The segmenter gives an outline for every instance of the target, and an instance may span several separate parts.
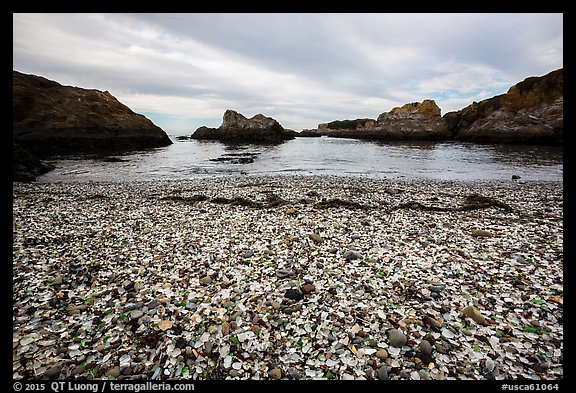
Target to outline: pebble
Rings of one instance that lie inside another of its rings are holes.
[[[492,237],[492,233],[488,231],[480,229],[476,229],[471,231],[471,235],[475,237]]]
[[[268,372],[268,376],[272,379],[277,379],[275,380],[281,379],[282,375],[281,370],[278,368],[274,368]]]
[[[294,273],[290,270],[286,269],[278,269],[275,274],[276,274],[277,277],[282,279],[288,277]]]
[[[106,375],[110,377],[117,378],[120,374],[120,367],[117,366],[110,369],[106,372]]]
[[[45,378],[52,379],[56,379],[59,375],[62,369],[63,364],[56,364],[45,371],[43,375]]]
[[[319,244],[323,243],[324,239],[319,235],[315,233],[311,234],[310,233],[309,237],[313,242]]]
[[[130,314],[131,319],[136,320],[142,317],[145,314],[140,310],[133,310]]]
[[[344,257],[347,261],[358,260],[356,259],[361,259],[363,258],[363,254],[357,251],[351,250],[349,250],[344,253]]]
[[[254,252],[252,251],[245,251],[242,253],[242,257],[245,258],[252,258],[250,257],[254,256]]]
[[[483,325],[489,325],[489,323],[485,317],[474,307],[474,306],[470,305],[461,310],[463,315],[472,319],[478,324]]]
[[[440,292],[444,290],[445,289],[445,285],[433,285],[428,289],[432,292]]]
[[[379,349],[375,354],[375,356],[382,360],[386,360],[388,357],[388,353],[385,348],[384,350],[383,348],[381,349]]]
[[[210,284],[212,282],[212,278],[208,276],[203,276],[199,281],[201,284],[206,285]]]
[[[147,308],[151,310],[152,309],[154,309],[160,306],[160,303],[154,299],[147,304]]]
[[[304,295],[300,289],[292,289],[294,288],[286,290],[284,297],[297,301],[302,300],[304,296]]]
[[[290,367],[287,369],[287,373],[290,378],[290,379],[297,380],[301,379],[302,378],[302,374],[299,370],[294,367]]]
[[[401,330],[397,329],[390,329],[388,332],[389,341],[391,346],[399,348],[405,345],[407,341],[407,339],[405,335]]]
[[[427,355],[431,355],[432,351],[432,347],[430,343],[426,340],[422,340],[419,345],[419,351],[424,354]]]
[[[386,365],[382,365],[382,366],[378,368],[378,372],[377,372],[379,381],[380,380],[388,380],[388,372],[387,367]]]
[[[312,284],[307,283],[302,285],[301,284],[300,290],[305,294],[309,294],[315,291],[316,287]]]

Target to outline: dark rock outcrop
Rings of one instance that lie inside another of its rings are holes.
[[[323,134],[317,130],[316,130],[305,129],[295,135],[298,137],[321,137]]]
[[[538,143],[559,144],[563,143],[563,68],[551,72],[541,77],[530,77],[510,88],[507,93],[485,100],[474,103],[459,111],[447,113],[444,117],[449,128],[456,136],[457,140],[476,142],[515,143]]]
[[[389,112],[382,113],[377,119],[362,119],[338,121],[320,124],[317,130],[323,134],[334,137],[343,137],[363,139],[390,140],[438,140],[449,139],[453,136],[449,131],[444,120],[440,114],[440,109],[433,100],[424,100],[421,104],[417,102],[394,108]]]
[[[134,113],[130,108],[120,102],[108,92],[61,85],[57,82],[41,77],[13,71],[13,140],[26,150],[41,158],[57,154],[95,153],[101,154],[166,146],[172,143],[166,133],[143,115]]]
[[[558,69],[540,77],[531,77],[511,87],[507,93],[479,102],[475,102],[461,110],[448,113],[441,117],[440,109],[433,100],[425,100],[420,103],[411,103],[382,114],[376,119],[343,120],[320,124],[315,132],[333,137],[384,140],[455,140],[486,143],[549,144],[563,144],[563,69]]]
[[[285,130],[275,119],[258,114],[248,119],[238,112],[231,110],[226,110],[223,117],[223,121],[221,126],[217,128],[212,128],[201,126],[191,135],[191,139],[203,139],[227,141],[258,142],[277,142],[292,139],[294,139],[296,132]]]
[[[12,151],[13,181],[24,182],[35,181],[37,177],[56,168],[53,165],[43,162],[28,152],[22,149],[18,144],[13,144]]]

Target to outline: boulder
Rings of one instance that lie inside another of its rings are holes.
[[[217,128],[211,128],[203,126],[199,127],[191,136],[192,139],[203,139],[227,141],[258,142],[277,142],[292,139],[294,139],[296,133],[293,131],[287,131],[273,118],[258,114],[248,119],[238,112],[231,110],[228,110],[224,113],[222,125]]]
[[[563,69],[558,69],[540,77],[530,77],[512,87],[504,94],[478,102],[473,103],[460,111],[447,113],[444,117],[447,125],[451,132],[455,135],[457,140],[473,142],[490,143],[500,143],[559,144],[563,143]]]
[[[135,113],[125,105],[121,103],[107,91],[66,86],[42,77],[13,71],[13,141],[25,150],[41,158],[59,154],[93,153],[104,154],[121,151],[137,150],[165,146],[173,144],[167,134],[143,115]]]

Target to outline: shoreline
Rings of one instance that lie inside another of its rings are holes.
[[[483,181],[393,180],[337,176],[251,175],[125,183],[13,183],[13,379],[366,379],[506,379],[563,380],[563,181]]]

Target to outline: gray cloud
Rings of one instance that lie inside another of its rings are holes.
[[[107,90],[137,112],[145,114],[168,132],[187,132],[201,125],[218,125],[225,109],[236,109],[248,116],[260,113],[274,117],[286,127],[298,130],[315,127],[319,122],[358,117],[373,117],[404,103],[433,98],[445,112],[460,109],[473,101],[504,93],[511,85],[529,76],[541,75],[563,66],[563,14],[13,14],[13,49],[14,69],[44,76],[64,84]]]

